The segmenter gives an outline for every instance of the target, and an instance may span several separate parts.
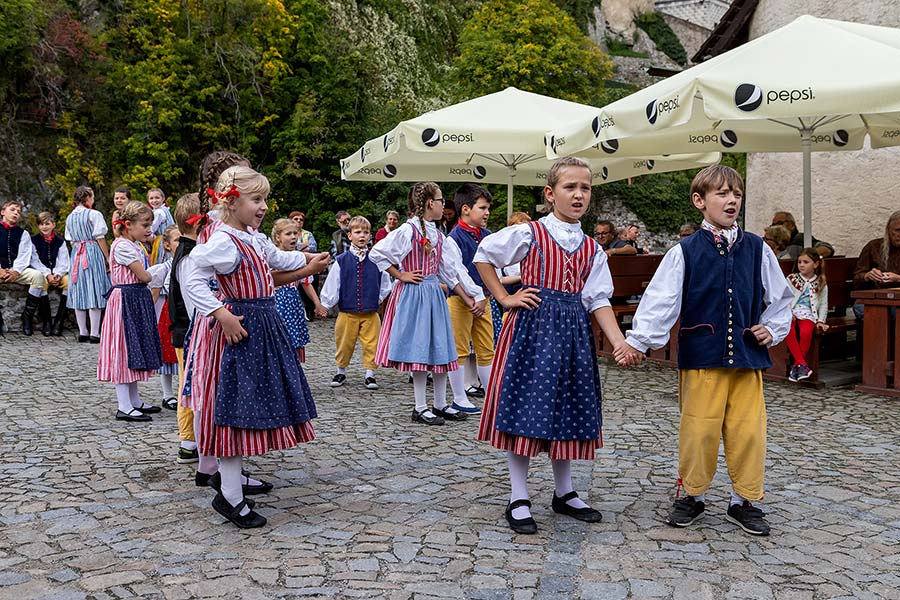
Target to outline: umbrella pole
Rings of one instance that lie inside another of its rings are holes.
[[[516,172],[515,167],[508,167],[508,177],[507,192],[508,196],[507,209],[507,222],[512,215],[513,209],[513,198],[514,186],[513,179]]]
[[[812,247],[812,228],[811,205],[811,143],[812,130],[808,128],[804,128],[800,130],[803,155],[803,215],[804,247]]]

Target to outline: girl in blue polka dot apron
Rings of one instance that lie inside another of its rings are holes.
[[[572,485],[570,466],[571,459],[592,460],[596,449],[602,447],[601,386],[590,319],[592,315],[613,344],[625,343],[609,304],[613,284],[604,252],[592,238],[585,236],[578,221],[590,204],[591,171],[585,162],[568,157],[557,162],[549,174],[545,194],[554,212],[538,221],[505,228],[483,240],[473,259],[488,289],[510,313],[503,323],[493,365],[478,437],[507,452],[512,490],[505,518],[517,533],[534,533],[538,529],[530,513],[526,480],[530,458],[546,451],[551,459],[556,487],[552,502],[553,511],[587,522],[600,522],[601,514],[580,500]],[[521,261],[521,289],[510,295],[500,283],[494,270]]]

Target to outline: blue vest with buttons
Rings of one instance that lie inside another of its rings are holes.
[[[381,274],[377,267],[369,258],[367,253],[366,258],[361,261],[350,251],[346,251],[338,256],[336,260],[340,268],[339,311],[344,312],[360,313],[365,312],[373,312],[378,311]]]
[[[18,226],[11,227],[8,229],[0,225],[0,268],[10,269],[18,256],[19,246],[24,230]]]
[[[448,235],[456,242],[461,252],[462,262],[475,284],[482,288],[486,295],[490,293],[484,286],[482,279],[473,262],[473,259],[479,244],[487,235],[491,234],[491,230],[484,228],[480,228],[481,233],[480,240],[476,240],[473,234],[463,229],[457,225]]]
[[[758,344],[750,328],[758,323],[763,309],[763,289],[761,273],[763,242],[760,237],[740,230],[737,239],[730,250],[725,241],[717,242],[710,231],[701,230],[680,242],[684,258],[685,270],[679,331],[678,364],[680,369],[725,368],[765,369],[772,366],[767,348]]]

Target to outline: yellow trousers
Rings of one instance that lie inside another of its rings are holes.
[[[181,389],[183,385],[185,376],[184,363],[184,349],[175,347],[175,350],[178,362],[178,371],[179,375],[178,390],[178,397],[177,418],[180,440],[185,441],[195,441],[195,436],[193,427],[194,415],[192,410],[181,405]]]
[[[69,279],[67,274],[61,278],[59,285],[53,287],[58,287],[61,291],[66,291],[68,288]],[[48,290],[50,286],[49,282],[45,278],[43,288],[44,292]]]
[[[679,370],[679,402],[681,415],[679,435],[679,472],[685,492],[693,496],[704,493],[709,487],[716,472],[719,443],[723,441],[727,468],[736,492],[748,500],[760,500],[763,496],[764,465],[766,452],[766,411],[763,393],[761,369],[721,369]]]
[[[470,311],[462,299],[455,295],[449,297],[447,301],[458,355],[461,361],[470,354],[470,342],[475,353],[477,366],[490,366],[494,355],[493,328],[490,302],[486,301],[484,314],[480,317],[475,317]]]
[[[346,368],[349,364],[356,346],[357,339],[361,341],[363,353],[362,360],[364,368],[368,370],[376,369],[375,359],[376,349],[380,332],[381,322],[378,312],[353,313],[349,312],[339,312],[336,320],[335,329],[336,353],[334,357],[338,368]]]

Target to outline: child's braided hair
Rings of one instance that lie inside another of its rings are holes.
[[[423,216],[428,202],[436,197],[440,191],[438,185],[433,182],[418,182],[412,186],[408,195],[408,211],[410,216],[418,217],[425,242],[423,243],[426,254],[431,254],[433,250],[433,246],[427,237],[427,232]]]
[[[221,174],[230,167],[238,165],[250,167],[250,163],[247,159],[238,154],[228,151],[223,151],[219,150],[208,154],[203,160],[200,167],[199,206],[200,214],[205,214],[209,212],[210,208],[210,198],[206,190],[215,187]]]

